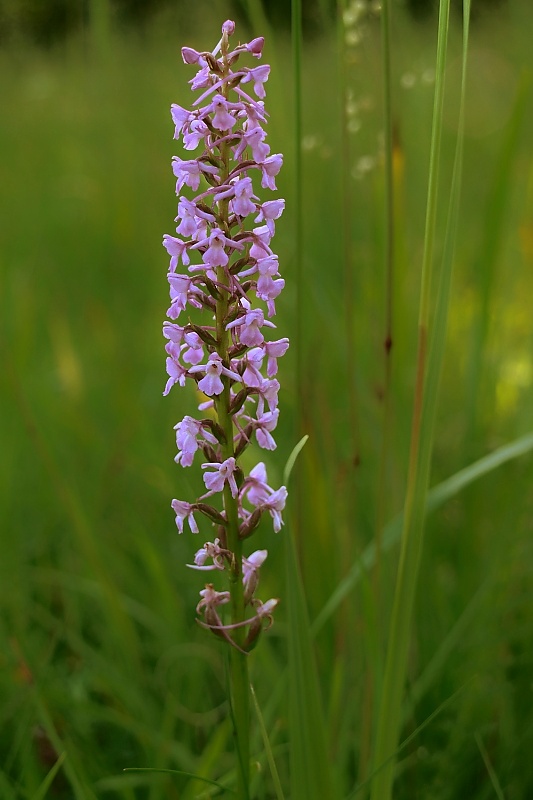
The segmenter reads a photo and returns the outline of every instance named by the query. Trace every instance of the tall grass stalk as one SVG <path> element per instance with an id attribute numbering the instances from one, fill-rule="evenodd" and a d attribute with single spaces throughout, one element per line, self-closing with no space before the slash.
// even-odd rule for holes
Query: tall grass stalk
<path id="1" fill-rule="evenodd" d="M 287 533 L 285 543 L 289 635 L 288 639 L 290 746 L 290 773 L 291 797 L 295 800 L 320 800 L 326 797 L 333 797 L 331 774 L 317 671 L 314 656 L 307 607 L 294 536 Z M 302 101 L 302 0 L 292 0 L 291 8 L 294 96 L 294 260 L 295 264 L 294 279 L 297 291 L 296 306 L 296 389 L 299 413 L 297 414 L 300 442 L 294 453 L 306 442 L 305 389 L 306 385 L 303 362 L 304 285 L 303 260 L 304 241 L 303 228 Z M 301 475 L 297 475 L 296 490 L 296 523 L 292 528 L 298 532 L 300 539 L 304 541 L 304 488 Z M 286 469 L 286 479 L 293 462 L 291 457 Z"/>
<path id="2" fill-rule="evenodd" d="M 352 241 L 353 214 L 352 189 L 353 178 L 348 167 L 351 161 L 350 133 L 348 125 L 348 64 L 346 42 L 346 26 L 344 17 L 347 5 L 346 0 L 337 0 L 337 39 L 338 61 L 338 80 L 340 104 L 340 115 L 341 159 L 346 168 L 341 170 L 340 178 L 342 203 L 341 207 L 342 223 L 340 227 L 340 236 L 342 240 L 343 279 L 344 301 L 345 350 L 348 358 L 353 358 L 354 346 L 354 280 L 355 268 Z M 357 394 L 357 375 L 358 369 L 357 364 L 346 375 L 345 391 L 347 395 L 347 417 L 350 440 L 351 455 L 355 463 L 360 445 Z M 356 491 L 350 491 L 351 513 L 355 514 Z"/>
<path id="3" fill-rule="evenodd" d="M 287 578 L 287 595 L 289 638 L 288 666 L 289 670 L 289 697 L 291 794 L 292 800 L 321 800 L 334 797 L 332 775 L 328 752 L 326 730 L 305 595 L 299 566 L 294 538 L 288 534 L 285 539 L 285 551 Z"/>
<path id="4" fill-rule="evenodd" d="M 375 706 L 374 699 L 383 675 L 382 638 L 380 634 L 383 623 L 383 607 L 381 585 L 381 560 L 383 541 L 383 531 L 388 512 L 389 496 L 387 480 L 392 434 L 392 362 L 393 328 L 394 258 L 395 247 L 394 238 L 394 196 L 392 94 L 391 49 L 391 15 L 390 0 L 383 0 L 381 8 L 382 92 L 384 155 L 383 203 L 384 233 L 384 267 L 383 271 L 385 300 L 383 347 L 383 375 L 381 441 L 377 480 L 375 524 L 375 558 L 372 575 L 374 595 L 374 623 L 378 632 L 376 638 L 377 644 L 374 655 L 374 662 L 368 670 L 365 698 L 369 711 L 361 736 L 361 753 L 370 752 L 375 718 L 371 711 Z M 366 766 L 360 758 L 360 779 L 365 780 L 367 773 Z"/>
<path id="5" fill-rule="evenodd" d="M 393 335 L 394 279 L 395 225 L 394 220 L 393 124 L 392 119 L 391 25 L 390 0 L 383 0 L 381 7 L 382 57 L 383 68 L 382 72 L 384 153 L 384 269 L 385 291 L 385 319 L 383 343 L 384 367 L 382 442 L 381 448 L 378 481 L 376 536 L 377 555 L 375 573 L 376 587 L 379 593 L 380 573 L 380 546 L 383 527 L 387 512 L 387 491 L 386 482 L 391 430 L 392 404 L 392 357 Z"/>
<path id="6" fill-rule="evenodd" d="M 304 311 L 303 252 L 304 243 L 303 228 L 303 197 L 302 130 L 302 51 L 303 45 L 302 22 L 302 7 L 301 0 L 291 0 L 291 36 L 293 56 L 293 71 L 294 113 L 293 117 L 294 131 L 293 147 L 294 169 L 293 195 L 294 201 L 294 248 L 293 252 L 294 266 L 294 285 L 297 291 L 295 312 L 296 392 L 300 412 L 297 416 L 298 424 L 298 440 L 306 434 L 303 410 L 305 406 L 304 399 L 303 336 Z"/>
<path id="7" fill-rule="evenodd" d="M 456 166 L 447 231 L 447 243 L 442 268 L 439 301 L 432 337 L 432 346 L 428 358 L 428 346 L 431 305 L 431 290 L 434 241 L 437 216 L 437 202 L 447 44 L 450 0 L 440 0 L 436 76 L 429 170 L 429 179 L 419 313 L 417 366 L 407 490 L 404 511 L 402 542 L 391 621 L 389 641 L 378 718 L 374 757 L 375 778 L 372 782 L 371 800 L 389 800 L 392 796 L 395 760 L 391 758 L 398 747 L 402 722 L 402 703 L 409 650 L 412 616 L 423 542 L 425 508 L 429 479 L 437 395 L 446 331 L 447 315 L 459 194 L 459 179 L 462 157 L 462 132 L 459 128 Z M 463 126 L 469 3 L 465 0 L 461 121 Z"/>

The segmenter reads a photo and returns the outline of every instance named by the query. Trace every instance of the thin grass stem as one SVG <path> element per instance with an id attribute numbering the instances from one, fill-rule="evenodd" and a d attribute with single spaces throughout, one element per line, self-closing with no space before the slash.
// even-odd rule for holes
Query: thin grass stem
<path id="1" fill-rule="evenodd" d="M 293 156 L 294 160 L 294 241 L 295 245 L 294 256 L 294 280 L 297 294 L 295 311 L 296 343 L 296 389 L 299 407 L 297 436 L 300 440 L 305 434 L 305 421 L 303 412 L 306 407 L 303 343 L 304 306 L 303 257 L 303 190 L 302 179 L 303 175 L 302 152 L 302 55 L 303 45 L 302 22 L 302 7 L 301 0 L 291 0 L 291 27 L 293 58 L 294 112 L 293 118 L 294 132 Z"/>
<path id="2" fill-rule="evenodd" d="M 338 76 L 341 105 L 340 112 L 341 162 L 344 166 L 340 175 L 342 203 L 341 209 L 342 221 L 340 233 L 341 240 L 343 271 L 345 345 L 347 356 L 353 364 L 346 377 L 346 386 L 348 405 L 348 428 L 350 439 L 350 447 L 351 463 L 355 466 L 359 460 L 359 431 L 357 389 L 358 364 L 355 357 L 354 326 L 354 280 L 355 268 L 352 243 L 353 207 L 351 186 L 353 179 L 347 166 L 351 161 L 350 136 L 347 111 L 348 95 L 347 55 L 346 51 L 344 14 L 346 6 L 345 0 L 337 0 L 337 11 Z M 349 512 L 350 518 L 355 518 L 355 504 L 356 494 L 350 486 L 350 505 Z"/>
<path id="3" fill-rule="evenodd" d="M 496 773 L 492 764 L 488 753 L 478 732 L 476 732 L 475 739 L 479 749 L 496 796 L 500 800 L 505 800 L 504 794 Z"/>
<path id="4" fill-rule="evenodd" d="M 387 492 L 386 479 L 390 444 L 392 408 L 392 356 L 393 334 L 394 280 L 394 199 L 393 144 L 391 53 L 391 31 L 390 4 L 389 0 L 383 0 L 381 10 L 383 104 L 384 160 L 384 234 L 385 312 L 385 333 L 383 341 L 384 369 L 382 435 L 378 477 L 378 487 L 376 509 L 376 561 L 374 575 L 376 590 L 376 602 L 379 616 L 380 555 L 382 535 L 387 509 Z"/>
<path id="5" fill-rule="evenodd" d="M 378 718 L 374 757 L 374 769 L 378 771 L 372 783 L 371 800 L 389 800 L 392 796 L 395 760 L 390 758 L 398 746 L 402 720 L 401 709 L 407 665 L 413 609 L 423 541 L 425 504 L 429 481 L 430 459 L 432 450 L 434 414 L 436 405 L 436 390 L 428 403 L 427 386 L 429 321 L 430 317 L 432 269 L 437 210 L 438 185 L 444 94 L 445 72 L 450 0 L 441 0 L 439 10 L 436 80 L 430 153 L 429 176 L 418 326 L 418 350 L 408 477 L 401 551 L 391 620 L 389 640 Z M 441 325 L 436 333 L 443 341 L 446 333 L 446 325 Z M 436 386 L 441 366 L 433 377 Z"/>

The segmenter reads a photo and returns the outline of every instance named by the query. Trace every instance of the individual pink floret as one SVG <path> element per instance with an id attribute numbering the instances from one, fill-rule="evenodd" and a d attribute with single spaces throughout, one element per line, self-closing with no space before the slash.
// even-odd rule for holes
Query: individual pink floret
<path id="1" fill-rule="evenodd" d="M 176 525 L 180 534 L 183 532 L 184 522 L 187 519 L 191 532 L 196 534 L 199 532 L 197 524 L 193 514 L 195 506 L 184 501 L 173 499 L 171 503 L 171 506 L 176 515 Z"/>
<path id="2" fill-rule="evenodd" d="M 205 472 L 203 476 L 204 482 L 208 491 L 207 496 L 213 493 L 222 491 L 226 481 L 230 487 L 232 497 L 237 497 L 238 491 L 235 479 L 234 473 L 236 469 L 236 462 L 234 457 L 230 457 L 220 464 L 216 463 L 208 462 L 201 465 L 203 469 L 214 469 L 214 472 Z"/>
<path id="3" fill-rule="evenodd" d="M 261 184 L 263 188 L 268 188 L 272 190 L 276 190 L 275 177 L 279 172 L 283 163 L 283 156 L 280 154 L 275 154 L 265 159 L 260 165 L 262 172 L 262 179 Z"/>
<path id="4" fill-rule="evenodd" d="M 283 524 L 283 520 L 281 514 L 284 508 L 288 494 L 287 490 L 285 486 L 281 486 L 278 490 L 272 493 L 268 499 L 262 502 L 258 507 L 262 509 L 268 510 L 273 520 L 273 524 L 274 532 L 279 532 Z"/>
<path id="5" fill-rule="evenodd" d="M 264 318 L 264 312 L 260 309 L 249 309 L 246 314 L 227 324 L 225 329 L 230 330 L 235 328 L 239 328 L 239 337 L 241 342 L 250 347 L 255 347 L 260 345 L 265 340 L 260 328 L 264 326 L 275 328 L 276 326 Z"/>
<path id="6" fill-rule="evenodd" d="M 192 367 L 188 370 L 190 374 L 205 372 L 205 377 L 199 381 L 198 386 L 201 391 L 208 396 L 219 395 L 223 391 L 224 386 L 220 376 L 224 375 L 236 381 L 241 381 L 240 375 L 225 367 L 220 356 L 216 353 L 212 353 L 209 357 L 207 365 L 197 365 Z"/>
<path id="7" fill-rule="evenodd" d="M 257 96 L 262 99 L 266 96 L 265 90 L 263 85 L 268 79 L 270 71 L 270 65 L 261 65 L 248 70 L 246 75 L 241 82 L 242 84 L 253 80 L 254 86 L 254 91 Z"/>

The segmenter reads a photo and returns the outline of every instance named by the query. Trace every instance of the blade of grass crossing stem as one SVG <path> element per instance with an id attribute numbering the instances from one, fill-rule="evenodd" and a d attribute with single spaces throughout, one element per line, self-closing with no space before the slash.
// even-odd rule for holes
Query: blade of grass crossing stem
<path id="1" fill-rule="evenodd" d="M 274 785 L 277 800 L 285 800 L 280 780 L 265 724 L 257 699 L 253 686 L 251 684 L 250 688 L 253 706 L 255 710 L 268 763 Z"/>
<path id="2" fill-rule="evenodd" d="M 506 800 L 497 776 L 490 760 L 490 758 L 481 738 L 479 732 L 476 732 L 475 739 L 479 749 L 490 779 L 492 785 L 494 789 L 495 795 L 499 800 Z"/>
<path id="3" fill-rule="evenodd" d="M 157 773 L 170 774 L 188 777 L 197 782 L 205 783 L 218 788 L 222 790 L 226 793 L 235 794 L 233 790 L 216 781 L 197 775 L 179 770 L 152 768 L 148 767 L 144 768 L 131 767 L 133 768 L 124 768 L 123 772 L 138 772 Z"/>
<path id="4" fill-rule="evenodd" d="M 468 629 L 478 621 L 483 601 L 494 587 L 497 577 L 493 571 L 483 583 L 471 599 L 463 612 L 443 640 L 422 673 L 410 688 L 409 699 L 404 705 L 403 711 L 405 721 L 409 718 L 419 701 L 429 690 L 434 682 L 437 675 L 443 673 L 444 666 L 451 655 L 456 652 L 460 642 L 465 640 Z"/>
<path id="5" fill-rule="evenodd" d="M 426 505 L 426 513 L 434 511 L 470 485 L 504 464 L 533 451 L 533 431 L 488 454 L 431 489 L 427 496 Z M 333 614 L 347 595 L 372 568 L 376 558 L 376 545 L 373 541 L 366 549 L 345 578 L 339 585 L 313 624 L 310 633 L 314 637 L 325 623 Z M 450 634 L 449 639 L 438 652 L 429 666 L 429 671 L 438 669 L 438 665 L 446 658 L 449 648 L 460 636 L 470 620 L 473 609 L 477 608 L 479 597 L 488 589 L 484 586 L 475 597 Z M 386 525 L 382 545 L 382 552 L 386 552 L 399 542 L 402 530 L 402 516 L 400 515 Z M 425 674 L 420 677 L 412 692 L 418 700 L 423 693 L 429 677 Z M 303 439 L 296 447 L 287 465 L 284 480 L 287 485 L 294 460 L 305 441 Z M 283 671 L 278 683 L 278 688 L 287 681 L 287 673 Z"/>
<path id="6" fill-rule="evenodd" d="M 459 471 L 430 490 L 427 496 L 425 514 L 434 511 L 469 485 L 507 462 L 533 451 L 533 431 L 507 444 Z M 345 598 L 358 584 L 362 576 L 373 567 L 376 556 L 376 544 L 371 542 L 352 566 L 348 574 L 339 584 L 312 625 L 312 631 L 315 636 L 325 623 L 333 614 Z M 388 552 L 401 538 L 403 515 L 398 515 L 385 526 L 381 552 Z"/>
<path id="7" fill-rule="evenodd" d="M 345 800 L 354 800 L 358 795 L 360 796 L 363 789 L 368 786 L 377 774 L 385 768 L 388 763 L 395 760 L 403 749 L 408 745 L 448 706 L 456 699 L 457 699 L 468 686 L 474 678 L 470 678 L 468 682 L 461 687 L 452 695 L 445 700 L 404 740 L 399 745 L 396 750 L 378 769 L 374 771 L 370 777 L 358 784 Z"/>
<path id="8" fill-rule="evenodd" d="M 288 611 L 288 650 L 291 794 L 292 800 L 329 800 L 334 798 L 323 711 L 305 597 L 293 537 L 287 533 L 285 537 L 286 563 L 287 572 L 286 591 Z"/>
<path id="9" fill-rule="evenodd" d="M 507 444 L 504 445 L 465 468 L 459 471 L 433 488 L 428 495 L 428 511 L 434 510 L 450 498 L 474 481 L 479 479 L 505 463 L 533 451 L 533 432 L 530 432 Z"/>
<path id="10" fill-rule="evenodd" d="M 36 694 L 36 707 L 42 724 L 48 738 L 55 751 L 59 753 L 66 752 L 67 755 L 63 763 L 63 770 L 69 782 L 74 800 L 97 800 L 96 796 L 91 789 L 89 784 L 89 780 L 85 777 L 82 765 L 77 758 L 74 758 L 74 748 L 65 747 L 66 742 L 62 741 L 56 729 L 51 717 L 42 699 Z"/>
<path id="11" fill-rule="evenodd" d="M 64 750 L 59 756 L 39 787 L 36 792 L 32 795 L 31 800 L 43 800 L 46 796 L 47 792 L 66 757 L 66 753 Z"/>
<path id="12" fill-rule="evenodd" d="M 372 783 L 371 800 L 391 800 L 394 776 L 395 760 L 390 758 L 397 748 L 401 731 L 402 715 L 401 711 L 406 673 L 412 617 L 422 546 L 426 497 L 428 488 L 433 437 L 433 425 L 437 391 L 427 392 L 428 358 L 427 348 L 430 311 L 432 269 L 437 210 L 437 200 L 443 111 L 446 57 L 450 0 L 441 0 L 439 10 L 436 75 L 429 169 L 429 178 L 419 312 L 417 364 L 407 488 L 404 510 L 404 524 L 383 683 L 379 704 L 373 766 L 378 771 Z M 441 324 L 433 336 L 445 339 L 446 327 Z M 433 368 L 431 378 L 438 383 L 439 370 Z M 433 338 L 432 356 L 437 339 Z"/>
<path id="13" fill-rule="evenodd" d="M 183 791 L 180 796 L 180 800 L 193 800 L 197 797 L 201 787 L 198 782 L 208 780 L 209 776 L 216 772 L 219 764 L 223 762 L 223 754 L 227 749 L 230 742 L 232 731 L 229 717 L 226 718 L 216 726 L 202 751 L 201 757 L 195 767 L 195 774 L 194 779 L 189 782 Z M 226 788 L 226 791 L 236 794 L 233 790 Z"/>

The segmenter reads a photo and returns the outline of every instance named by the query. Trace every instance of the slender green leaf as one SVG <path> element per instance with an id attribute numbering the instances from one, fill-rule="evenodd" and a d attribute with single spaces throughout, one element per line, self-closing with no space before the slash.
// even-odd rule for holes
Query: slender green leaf
<path id="1" fill-rule="evenodd" d="M 465 684 L 444 701 L 402 742 L 393 754 L 389 756 L 387 760 L 380 764 L 368 778 L 361 782 L 345 800 L 351 800 L 357 796 L 363 789 L 369 785 L 376 775 L 383 771 L 389 764 L 393 763 L 404 748 L 411 742 L 448 706 L 466 689 L 468 684 Z"/>
<path id="2" fill-rule="evenodd" d="M 475 739 L 479 749 L 493 787 L 498 800 L 505 800 L 505 797 L 497 776 L 486 749 L 480 736 L 479 732 L 476 732 Z"/>
<path id="3" fill-rule="evenodd" d="M 468 466 L 434 487 L 428 492 L 426 504 L 426 513 L 434 511 L 465 488 L 500 466 L 523 455 L 533 451 L 533 431 L 498 449 Z M 336 610 L 347 595 L 355 588 L 361 577 L 371 569 L 375 562 L 376 554 L 375 542 L 371 542 L 365 549 L 362 554 L 352 566 L 349 572 L 339 584 L 312 625 L 313 635 L 317 633 Z M 385 528 L 382 547 L 385 553 L 401 540 L 403 516 L 398 514 Z"/>
<path id="4" fill-rule="evenodd" d="M 291 786 L 291 800 L 320 800 L 334 798 L 321 696 L 314 655 L 305 596 L 293 538 L 287 533 L 285 537 L 287 574 L 286 594 L 288 610 L 288 653 Z"/>
<path id="5" fill-rule="evenodd" d="M 66 757 L 66 753 L 64 750 L 59 756 L 54 764 L 37 790 L 32 796 L 31 800 L 43 800 L 54 779 L 62 765 Z"/>
<path id="6" fill-rule="evenodd" d="M 163 773 L 172 774 L 186 777 L 205 783 L 212 785 L 224 791 L 232 794 L 236 794 L 235 791 L 223 785 L 216 781 L 191 773 L 178 770 L 150 768 L 125 768 L 123 772 L 140 772 Z"/>
<path id="7" fill-rule="evenodd" d="M 283 474 L 283 479 L 284 485 L 288 486 L 289 479 L 296 461 L 301 451 L 309 439 L 309 435 L 304 435 L 296 445 L 293 449 L 287 461 Z"/>
<path id="8" fill-rule="evenodd" d="M 56 751 L 67 754 L 63 761 L 64 769 L 65 774 L 72 788 L 75 800 L 97 800 L 95 794 L 89 787 L 89 782 L 84 778 L 82 766 L 77 760 L 75 765 L 74 760 L 70 754 L 68 746 L 65 750 L 65 744 L 60 737 L 53 722 L 52 718 L 42 699 L 36 695 L 36 705 L 44 728 L 47 736 Z"/>
<path id="9" fill-rule="evenodd" d="M 255 692 L 252 685 L 250 685 L 252 700 L 256 713 L 260 729 L 264 747 L 276 793 L 277 800 L 285 800 L 280 780 L 270 742 L 261 711 L 257 699 Z"/>

